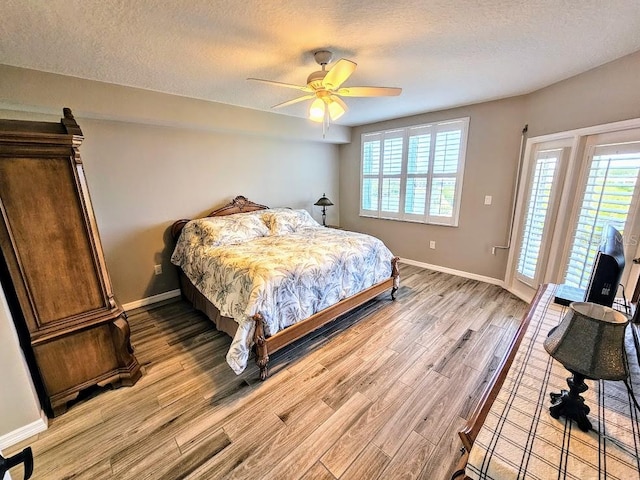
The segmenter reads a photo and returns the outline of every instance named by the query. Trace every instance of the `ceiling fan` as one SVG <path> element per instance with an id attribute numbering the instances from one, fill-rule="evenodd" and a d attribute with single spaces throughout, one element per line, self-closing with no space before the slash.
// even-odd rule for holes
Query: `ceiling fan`
<path id="1" fill-rule="evenodd" d="M 323 69 L 311 73 L 307 79 L 307 85 L 303 86 L 255 78 L 247 79 L 298 90 L 307 94 L 276 105 L 271 108 L 280 108 L 310 99 L 314 99 L 310 106 L 309 117 L 312 121 L 321 122 L 335 121 L 349 109 L 341 97 L 362 97 L 395 96 L 401 94 L 402 88 L 361 86 L 353 87 L 341 87 L 356 69 L 357 64 L 344 58 L 336 62 L 330 69 L 326 70 L 327 64 L 331 62 L 333 55 L 330 51 L 322 50 L 314 53 L 315 60 Z"/>

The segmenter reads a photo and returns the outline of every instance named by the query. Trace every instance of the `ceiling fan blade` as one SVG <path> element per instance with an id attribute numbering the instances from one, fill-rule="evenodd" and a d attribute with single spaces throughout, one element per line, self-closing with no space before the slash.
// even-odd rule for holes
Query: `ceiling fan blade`
<path id="1" fill-rule="evenodd" d="M 308 99 L 314 98 L 316 96 L 313 94 L 308 94 L 310 95 L 305 95 L 273 106 L 270 108 L 279 108 L 291 105 Z"/>
<path id="2" fill-rule="evenodd" d="M 307 86 L 302 86 L 286 83 L 268 80 L 255 78 L 247 78 L 247 80 L 257 81 L 260 82 L 278 86 L 283 87 L 300 90 L 306 92 L 312 92 L 313 90 Z"/>
<path id="3" fill-rule="evenodd" d="M 335 63 L 327 73 L 322 82 L 323 86 L 327 89 L 332 90 L 338 89 L 351 75 L 355 70 L 358 64 L 346 59 L 341 59 Z"/>
<path id="4" fill-rule="evenodd" d="M 362 86 L 360 87 L 347 87 L 341 88 L 334 92 L 335 93 L 342 96 L 361 97 L 392 96 L 397 96 L 402 92 L 402 88 L 386 87 L 374 87 Z"/>

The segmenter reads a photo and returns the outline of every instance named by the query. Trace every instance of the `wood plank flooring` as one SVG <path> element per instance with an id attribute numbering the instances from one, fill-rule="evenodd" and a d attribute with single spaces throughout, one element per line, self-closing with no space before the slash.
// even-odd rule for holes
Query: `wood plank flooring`
<path id="1" fill-rule="evenodd" d="M 73 405 L 66 414 L 50 421 L 48 430 L 3 452 L 10 455 L 31 444 L 35 459 L 34 479 L 243 479 L 449 479 L 461 446 L 456 433 L 471 412 L 528 306 L 497 286 L 401 264 L 401 287 L 394 303 L 387 294 L 271 356 L 271 378 L 260 383 L 254 361 L 242 375 L 236 376 L 224 361 L 230 338 L 215 330 L 209 321 L 183 301 L 175 301 L 130 312 L 129 319 L 136 356 L 144 368 L 144 377 L 133 387 L 95 392 Z M 14 479 L 23 478 L 19 466 L 10 471 Z"/>

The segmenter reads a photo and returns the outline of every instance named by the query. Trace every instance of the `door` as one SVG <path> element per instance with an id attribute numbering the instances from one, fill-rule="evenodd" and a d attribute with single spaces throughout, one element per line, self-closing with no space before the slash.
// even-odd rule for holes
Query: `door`
<path id="1" fill-rule="evenodd" d="M 577 288 L 587 289 L 592 269 L 604 228 L 609 224 L 621 232 L 623 236 L 626 268 L 622 278 L 622 284 L 628 284 L 629 278 L 632 260 L 637 255 L 638 221 L 638 202 L 640 190 L 638 179 L 640 172 L 640 131 L 635 130 L 629 132 L 591 136 L 587 140 L 584 167 L 572 217 L 570 234 L 565 249 L 561 282 Z"/>
<path id="2" fill-rule="evenodd" d="M 583 289 L 587 287 L 604 228 L 610 223 L 623 234 L 626 266 L 621 283 L 627 286 L 626 296 L 630 297 L 636 282 L 637 271 L 631 272 L 632 259 L 640 254 L 638 243 L 640 232 L 639 210 L 640 200 L 640 129 L 629 129 L 620 131 L 585 135 L 574 135 L 560 140 L 532 142 L 528 145 L 523 179 L 518 198 L 519 209 L 514 224 L 514 244 L 510 253 L 506 282 L 507 288 L 523 299 L 530 300 L 541 283 L 563 283 Z"/>
<path id="3" fill-rule="evenodd" d="M 510 263 L 513 267 L 511 274 L 511 287 L 519 297 L 532 299 L 536 290 L 545 278 L 550 251 L 551 239 L 554 234 L 565 170 L 571 149 L 571 139 L 536 144 L 529 149 L 528 160 L 525 164 L 523 182 L 525 187 L 520 193 L 520 203 L 523 207 L 520 219 L 514 226 L 518 233 L 516 242 L 510 256 Z"/>

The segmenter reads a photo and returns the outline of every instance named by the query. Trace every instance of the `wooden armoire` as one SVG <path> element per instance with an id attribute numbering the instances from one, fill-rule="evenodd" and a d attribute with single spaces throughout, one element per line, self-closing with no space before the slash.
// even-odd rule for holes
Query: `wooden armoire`
<path id="1" fill-rule="evenodd" d="M 130 331 L 125 312 L 114 298 L 89 194 L 79 150 L 83 135 L 70 110 L 66 108 L 60 123 L 0 119 L 0 247 L 2 255 L 2 285 L 7 295 L 20 340 L 45 409 L 49 415 L 57 415 L 66 411 L 68 401 L 75 399 L 81 391 L 96 385 L 133 385 L 142 375 L 130 343 Z"/>

